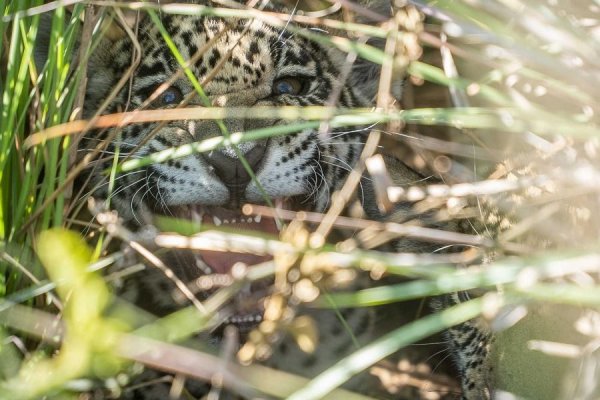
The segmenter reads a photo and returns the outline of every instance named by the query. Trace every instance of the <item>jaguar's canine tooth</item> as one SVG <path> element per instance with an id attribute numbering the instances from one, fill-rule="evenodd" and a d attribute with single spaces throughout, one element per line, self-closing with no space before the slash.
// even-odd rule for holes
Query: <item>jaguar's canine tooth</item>
<path id="1" fill-rule="evenodd" d="M 260 223 L 261 219 L 262 216 L 260 215 L 256 215 L 254 218 L 254 222 L 256 223 Z"/>
<path id="2" fill-rule="evenodd" d="M 232 219 L 231 222 L 233 224 L 234 224 L 238 221 L 236 219 Z"/>
<path id="3" fill-rule="evenodd" d="M 219 226 L 223 223 L 222 222 L 217 216 L 213 216 L 213 222 L 215 226 Z"/>

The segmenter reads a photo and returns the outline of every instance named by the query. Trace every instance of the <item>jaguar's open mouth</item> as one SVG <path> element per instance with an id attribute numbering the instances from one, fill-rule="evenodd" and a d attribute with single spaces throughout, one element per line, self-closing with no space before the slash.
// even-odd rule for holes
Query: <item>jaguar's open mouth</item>
<path id="1" fill-rule="evenodd" d="M 239 234 L 246 232 L 268 238 L 278 238 L 280 227 L 274 218 L 262 215 L 246 215 L 240 210 L 234 210 L 222 207 L 194 205 L 185 205 L 171 208 L 170 213 L 176 218 L 193 222 L 201 226 L 202 231 L 217 230 Z M 201 277 L 207 275 L 216 277 L 230 274 L 235 264 L 242 263 L 249 267 L 272 259 L 271 255 L 266 253 L 256 254 L 250 252 L 228 251 L 222 248 L 211 250 L 205 248 L 201 250 L 181 250 L 186 253 L 192 253 L 193 257 L 179 257 L 179 264 L 183 260 L 187 260 L 193 265 L 185 266 L 178 265 L 177 270 L 193 270 L 192 285 L 197 286 L 193 290 L 201 298 L 205 298 L 213 293 L 216 288 L 206 289 L 195 283 L 201 281 Z M 263 298 L 269 294 L 270 281 L 251 283 L 233 298 L 226 307 L 226 311 L 221 326 L 214 332 L 218 336 L 223 327 L 227 325 L 235 325 L 242 334 L 247 333 L 259 323 L 262 319 Z M 292 206 L 293 202 L 280 200 L 276 202 L 278 208 L 287 208 Z M 198 258 L 208 268 L 203 271 L 196 267 Z"/>
<path id="2" fill-rule="evenodd" d="M 260 215 L 245 215 L 239 210 L 234 210 L 222 207 L 190 205 L 176 207 L 170 211 L 178 218 L 192 221 L 199 224 L 203 231 L 210 230 L 214 228 L 227 232 L 240 234 L 246 232 L 260 234 L 271 238 L 279 235 L 280 228 L 274 218 Z M 213 250 L 204 249 L 199 252 L 199 256 L 210 269 L 210 273 L 223 274 L 229 274 L 233 266 L 238 263 L 242 263 L 248 267 L 271 259 L 271 255 L 260 255 L 250 252 L 227 251 L 221 248 Z"/>

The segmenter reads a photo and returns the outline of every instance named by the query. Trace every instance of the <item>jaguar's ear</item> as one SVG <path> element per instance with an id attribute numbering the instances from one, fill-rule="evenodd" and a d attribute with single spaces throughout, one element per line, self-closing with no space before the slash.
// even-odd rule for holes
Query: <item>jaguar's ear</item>
<path id="1" fill-rule="evenodd" d="M 282 4 L 287 11 L 297 8 L 309 14 L 324 16 L 327 18 L 333 18 L 342 19 L 342 10 L 345 10 L 353 14 L 353 18 L 354 22 L 364 23 L 379 22 L 383 19 L 389 19 L 392 14 L 392 0 L 352 0 L 336 2 L 317 0 L 304 0 L 299 4 L 293 0 L 283 0 Z"/>
<path id="2" fill-rule="evenodd" d="M 348 79 L 351 85 L 358 88 L 367 99 L 373 101 L 377 95 L 379 88 L 379 84 L 381 72 L 381 65 L 367 60 L 363 58 L 358 57 L 354 64 L 350 75 Z M 355 21 L 364 24 L 379 24 L 393 17 L 392 2 L 388 0 L 361 0 L 354 2 L 360 7 L 354 13 L 355 17 Z M 391 85 L 391 94 L 398 99 L 402 96 L 402 91 L 404 78 L 403 74 L 397 72 L 393 78 Z M 386 38 L 370 38 L 366 43 L 380 50 L 384 50 L 386 41 Z"/>
<path id="3" fill-rule="evenodd" d="M 392 17 L 392 1 L 388 0 L 356 0 L 351 2 L 355 7 L 349 9 L 353 10 L 354 18 L 356 22 L 367 24 L 372 23 L 382 22 L 381 17 L 385 20 Z"/>
<path id="4" fill-rule="evenodd" d="M 328 18 L 346 19 L 349 14 L 353 21 L 358 23 L 370 25 L 382 24 L 389 20 L 394 16 L 393 12 L 392 1 L 388 0 L 353 0 L 346 8 L 346 10 L 341 10 Z M 369 100 L 374 100 L 378 92 L 381 69 L 381 65 L 358 57 L 354 63 L 348 79 L 348 83 L 362 93 L 365 98 Z M 404 71 L 396 71 L 393 77 L 391 89 L 392 95 L 397 98 L 401 98 L 404 79 Z M 346 62 L 347 54 L 339 51 L 332 50 L 331 54 L 332 59 L 341 69 Z M 372 37 L 368 39 L 367 44 L 381 50 L 385 48 L 386 38 L 381 38 Z M 348 37 L 354 41 L 355 37 L 346 31 L 331 31 L 330 34 Z"/>
<path id="5" fill-rule="evenodd" d="M 89 67 L 92 70 L 105 67 L 111 60 L 107 58 L 108 51 L 117 40 L 125 36 L 125 31 L 114 22 L 104 21 L 103 24 L 108 26 L 100 27 L 104 35 L 96 47 L 98 49 L 90 56 L 89 63 Z M 39 73 L 42 70 L 48 60 L 51 35 L 53 14 L 51 12 L 41 14 L 34 49 L 34 62 Z M 76 60 L 79 52 L 79 42 L 77 42 L 72 51 L 70 60 Z M 127 23 L 131 22 L 127 19 Z"/>
<path id="6" fill-rule="evenodd" d="M 114 80 L 114 73 L 112 68 L 107 68 L 114 62 L 113 51 L 115 43 L 125 35 L 124 30 L 112 22 L 102 22 L 109 25 L 97 27 L 103 34 L 102 38 L 94 39 L 93 52 L 87 56 L 87 90 L 86 105 L 90 106 L 88 110 L 93 109 L 111 87 Z M 34 49 L 34 57 L 35 63 L 38 73 L 42 71 L 46 64 L 49 58 L 53 13 L 46 13 L 41 15 L 39 26 Z M 77 68 L 80 64 L 81 60 L 80 53 L 80 44 L 78 41 L 73 48 L 69 57 L 72 69 Z"/>

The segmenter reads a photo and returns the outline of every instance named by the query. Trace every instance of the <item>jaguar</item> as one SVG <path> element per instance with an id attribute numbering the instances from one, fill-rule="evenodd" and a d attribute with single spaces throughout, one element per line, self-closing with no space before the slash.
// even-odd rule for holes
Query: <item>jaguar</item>
<path id="1" fill-rule="evenodd" d="M 179 108 L 218 107 L 235 110 L 260 107 L 305 106 L 334 106 L 347 109 L 373 106 L 379 85 L 380 66 L 341 51 L 331 43 L 314 40 L 311 35 L 333 36 L 349 34 L 284 20 L 280 25 L 256 17 L 225 18 L 195 13 L 193 8 L 179 8 L 187 15 L 172 13 L 165 7 L 153 16 L 139 15 L 134 29 L 128 28 L 115 37 L 104 36 L 89 57 L 84 117 L 92 118 L 99 109 L 106 114 L 137 110 L 156 111 Z M 151 165 L 115 176 L 113 186 L 107 182 L 103 171 L 110 169 L 116 155 L 121 159 L 137 159 L 172 148 L 222 136 L 273 127 L 284 127 L 290 122 L 275 116 L 254 120 L 250 115 L 227 114 L 221 119 L 186 119 L 128 124 L 117 130 L 93 131 L 82 138 L 80 147 L 84 152 L 100 149 L 100 158 L 86 179 L 96 198 L 108 199 L 128 226 L 139 227 L 152 223 L 154 214 L 178 217 L 220 227 L 278 234 L 278 227 L 273 219 L 245 216 L 240 207 L 246 203 L 264 203 L 271 199 L 295 210 L 325 212 L 331 204 L 331 195 L 339 189 L 359 159 L 369 127 L 328 128 L 327 124 L 286 135 L 248 141 Z M 339 359 L 355 350 L 355 343 L 367 343 L 380 335 L 376 328 L 376 317 L 370 308 L 344 310 L 344 326 L 334 311 L 309 311 L 319 329 L 319 347 L 313 354 L 306 354 L 299 350 L 291 338 L 280 341 L 269 360 L 270 365 L 307 376 L 314 376 Z M 487 379 L 487 356 L 488 336 L 473 323 L 468 323 L 449 331 L 463 380 L 464 399 L 471 400 L 488 398 Z M 156 314 L 165 314 L 181 306 L 173 299 L 174 287 L 161 271 L 149 269 L 128 279 L 122 290 L 124 296 Z M 229 274 L 236 263 L 255 264 L 263 259 L 230 253 L 206 251 L 200 257 L 178 254 L 172 268 L 179 280 L 191 282 L 206 274 Z M 247 296 L 237 302 L 238 309 L 223 322 L 237 326 L 241 332 L 251 331 L 261 319 L 261 313 L 245 306 L 249 300 Z M 377 22 L 373 15 L 390 19 L 393 5 L 385 0 L 362 1 L 355 17 L 361 22 Z M 399 160 L 390 160 L 388 165 L 395 184 L 406 187 L 425 178 Z M 368 218 L 381 220 L 386 217 L 377 209 L 375 193 L 365 177 L 360 198 Z M 168 398 L 168 385 L 160 383 L 141 387 L 128 393 L 133 398 Z M 432 245 L 399 240 L 395 250 L 432 251 Z M 268 4 L 267 11 L 293 15 L 296 7 Z M 266 288 L 252 287 L 250 298 L 256 304 L 265 294 Z M 197 384 L 189 391 L 200 398 L 210 389 Z M 348 11 L 338 11 L 328 17 L 342 19 Z M 221 6 L 221 2 L 210 3 L 192 2 L 199 5 Z M 361 387 L 363 381 L 359 377 L 350 387 Z M 411 213 L 404 203 L 396 211 Z M 242 8 L 242 4 L 225 2 L 228 7 Z M 133 74 L 126 80 L 121 79 L 133 68 Z"/>

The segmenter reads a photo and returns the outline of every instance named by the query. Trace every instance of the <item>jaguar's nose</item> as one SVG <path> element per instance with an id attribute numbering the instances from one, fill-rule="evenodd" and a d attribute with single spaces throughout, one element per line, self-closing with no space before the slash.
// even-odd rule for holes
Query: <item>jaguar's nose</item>
<path id="1" fill-rule="evenodd" d="M 214 167 L 214 171 L 224 184 L 237 192 L 246 187 L 250 181 L 251 177 L 240 160 L 232 149 L 215 150 L 204 155 L 208 162 Z M 241 153 L 253 171 L 256 172 L 264 155 L 266 147 L 266 143 L 257 143 L 251 149 L 245 152 L 240 149 L 239 153 Z"/>

